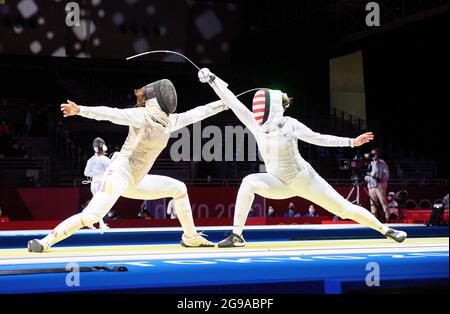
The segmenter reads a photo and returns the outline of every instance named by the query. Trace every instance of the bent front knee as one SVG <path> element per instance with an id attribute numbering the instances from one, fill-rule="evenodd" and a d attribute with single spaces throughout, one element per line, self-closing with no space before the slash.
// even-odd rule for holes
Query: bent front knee
<path id="1" fill-rule="evenodd" d="M 187 185 L 182 182 L 176 182 L 178 183 L 174 184 L 172 197 L 175 199 L 186 197 L 188 194 Z"/>
<path id="2" fill-rule="evenodd" d="M 242 182 L 240 188 L 240 190 L 250 191 L 254 191 L 255 187 L 254 185 L 255 180 L 253 178 L 252 180 L 252 175 L 248 175 L 250 176 L 245 177 Z"/>

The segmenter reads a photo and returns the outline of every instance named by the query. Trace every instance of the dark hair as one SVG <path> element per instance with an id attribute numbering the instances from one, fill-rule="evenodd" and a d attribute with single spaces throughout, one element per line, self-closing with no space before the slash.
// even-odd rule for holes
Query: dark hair
<path id="1" fill-rule="evenodd" d="M 105 154 L 103 150 L 103 146 L 98 146 L 97 149 L 97 154 L 101 154 L 104 155 Z"/>

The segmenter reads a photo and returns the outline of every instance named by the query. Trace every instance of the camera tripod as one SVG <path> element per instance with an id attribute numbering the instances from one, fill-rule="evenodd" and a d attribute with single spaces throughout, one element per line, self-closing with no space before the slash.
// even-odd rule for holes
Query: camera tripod
<path id="1" fill-rule="evenodd" d="M 353 204 L 355 204 L 359 206 L 361 206 L 360 197 L 362 181 L 361 183 L 359 179 L 360 178 L 356 179 L 352 178 L 352 188 L 346 198 L 348 200 Z M 369 198 L 370 200 L 370 196 L 368 190 L 364 187 L 362 188 Z M 356 190 L 356 198 L 353 200 L 351 200 L 351 198 L 353 194 Z"/>

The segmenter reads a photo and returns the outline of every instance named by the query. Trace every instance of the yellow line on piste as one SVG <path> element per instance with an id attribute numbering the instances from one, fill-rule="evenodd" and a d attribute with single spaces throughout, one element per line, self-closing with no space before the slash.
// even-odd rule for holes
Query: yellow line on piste
<path id="1" fill-rule="evenodd" d="M 171 253 L 192 253 L 221 252 L 237 250 L 246 251 L 265 250 L 269 250 L 273 249 L 277 250 L 286 249 L 296 250 L 317 249 L 331 249 L 335 248 L 339 249 L 350 248 L 348 249 L 371 248 L 402 247 L 402 248 L 422 246 L 437 246 L 448 247 L 449 242 L 449 238 L 411 238 L 400 244 L 387 239 L 369 239 L 347 240 L 320 240 L 271 242 L 248 242 L 244 248 L 234 248 L 220 249 L 216 247 L 212 248 L 185 248 L 177 244 L 159 245 L 131 245 L 109 246 L 85 246 L 63 247 L 55 247 L 44 253 L 30 253 L 25 249 L 4 249 L 0 250 L 0 260 L 5 260 L 13 258 L 37 258 L 44 257 L 87 256 L 118 255 L 158 253 L 162 254 Z"/>

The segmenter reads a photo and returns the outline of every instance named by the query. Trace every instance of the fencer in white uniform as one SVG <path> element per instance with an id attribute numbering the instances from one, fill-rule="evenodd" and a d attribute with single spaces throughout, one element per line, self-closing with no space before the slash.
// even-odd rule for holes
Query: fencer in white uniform
<path id="1" fill-rule="evenodd" d="M 90 188 L 92 196 L 99 190 L 103 179 L 104 174 L 111 161 L 105 154 L 107 151 L 107 146 L 105 142 L 102 138 L 98 137 L 94 139 L 93 144 L 94 155 L 88 160 L 86 166 L 84 170 L 84 175 L 89 178 Z M 99 229 L 109 229 L 108 225 L 101 219 L 99 222 Z M 92 225 L 88 228 L 94 229 L 96 228 Z"/>
<path id="2" fill-rule="evenodd" d="M 43 239 L 29 241 L 28 250 L 32 252 L 43 252 L 56 243 L 66 238 L 82 227 L 98 222 L 112 207 L 121 196 L 133 199 L 147 200 L 165 198 L 173 198 L 177 216 L 183 229 L 181 244 L 188 247 L 215 246 L 196 231 L 194 223 L 186 186 L 183 182 L 168 177 L 148 174 L 157 157 L 166 146 L 171 132 L 221 112 L 227 108 L 222 101 L 213 102 L 179 114 L 174 114 L 177 103 L 176 91 L 172 83 L 168 80 L 162 80 L 149 84 L 135 92 L 138 99 L 138 108 L 122 109 L 106 107 L 91 107 L 79 106 L 70 101 L 60 106 L 65 117 L 75 115 L 98 120 L 105 120 L 120 125 L 129 126 L 129 132 L 120 152 L 114 154 L 111 163 L 107 169 L 99 191 L 94 196 L 84 211 L 65 220 Z"/>
<path id="3" fill-rule="evenodd" d="M 253 101 L 253 112 L 247 109 L 229 89 L 227 84 L 213 74 L 207 69 L 201 69 L 198 74 L 200 81 L 204 83 L 209 83 L 216 93 L 254 135 L 261 155 L 266 167 L 267 173 L 252 174 L 244 178 L 237 195 L 234 218 L 234 228 L 228 237 L 219 243 L 219 247 L 245 246 L 245 241 L 242 234 L 248 214 L 256 194 L 269 199 L 285 199 L 298 196 L 315 203 L 334 214 L 344 219 L 348 218 L 369 227 L 398 242 L 402 242 L 407 236 L 405 232 L 392 229 L 378 221 L 369 211 L 350 202 L 343 197 L 318 175 L 311 165 L 303 159 L 299 152 L 298 145 L 298 139 L 315 145 L 330 147 L 353 147 L 362 145 L 373 139 L 373 133 L 364 134 L 355 139 L 325 135 L 313 131 L 297 120 L 283 115 L 286 107 L 290 105 L 290 100 L 285 93 L 277 90 L 259 90 L 255 95 Z"/>

